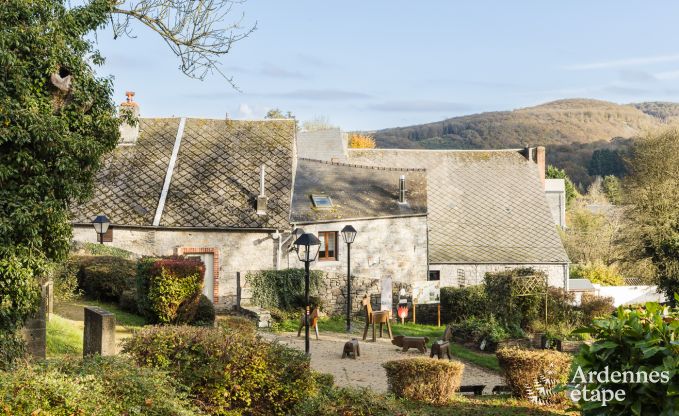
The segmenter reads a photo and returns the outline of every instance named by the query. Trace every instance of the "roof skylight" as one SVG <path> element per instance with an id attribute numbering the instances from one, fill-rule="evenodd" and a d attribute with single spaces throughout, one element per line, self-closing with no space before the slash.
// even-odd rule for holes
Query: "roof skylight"
<path id="1" fill-rule="evenodd" d="M 312 194 L 311 197 L 314 208 L 321 209 L 329 209 L 333 207 L 332 201 L 329 196 L 325 195 L 317 194 Z"/>

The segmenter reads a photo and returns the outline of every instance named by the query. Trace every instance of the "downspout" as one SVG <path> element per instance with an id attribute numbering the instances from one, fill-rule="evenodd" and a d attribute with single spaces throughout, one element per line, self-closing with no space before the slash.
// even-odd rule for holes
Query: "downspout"
<path id="1" fill-rule="evenodd" d="M 275 261 L 275 266 L 276 270 L 280 270 L 281 252 L 281 235 L 277 229 L 275 232 L 271 234 L 272 238 L 273 239 L 277 241 L 277 245 Z"/>

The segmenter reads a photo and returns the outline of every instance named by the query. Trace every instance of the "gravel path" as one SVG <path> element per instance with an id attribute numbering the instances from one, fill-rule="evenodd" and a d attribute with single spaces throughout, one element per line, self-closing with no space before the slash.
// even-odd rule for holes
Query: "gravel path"
<path id="1" fill-rule="evenodd" d="M 377 342 L 363 341 L 359 339 L 361 356 L 355 360 L 348 358 L 341 358 L 344 343 L 351 338 L 345 334 L 331 333 L 321 333 L 319 341 L 315 339 L 312 330 L 311 343 L 311 366 L 317 371 L 332 374 L 335 378 L 335 384 L 341 386 L 354 386 L 369 387 L 378 392 L 387 392 L 387 384 L 385 371 L 381 364 L 390 360 L 422 356 L 429 357 L 429 352 L 424 355 L 413 349 L 405 353 L 399 348 L 391 344 L 388 338 L 377 339 Z M 490 394 L 494 386 L 504 384 L 500 375 L 494 372 L 463 361 L 465 365 L 462 385 L 487 385 L 483 394 Z M 275 333 L 261 332 L 262 337 L 271 340 L 277 340 L 282 343 L 297 349 L 304 350 L 304 335 L 298 338 L 296 333 Z"/>

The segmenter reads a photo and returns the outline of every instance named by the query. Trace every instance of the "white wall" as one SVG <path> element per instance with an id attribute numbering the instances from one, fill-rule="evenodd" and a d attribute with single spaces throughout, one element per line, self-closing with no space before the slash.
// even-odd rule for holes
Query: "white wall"
<path id="1" fill-rule="evenodd" d="M 605 297 L 614 297 L 614 306 L 633 304 L 642 304 L 650 301 L 661 302 L 667 302 L 665 295 L 657 292 L 657 286 L 650 285 L 646 286 L 602 286 L 598 284 L 594 284 L 597 295 Z"/>
<path id="2" fill-rule="evenodd" d="M 139 255 L 159 256 L 174 255 L 180 247 L 215 248 L 219 249 L 219 282 L 217 306 L 221 309 L 229 308 L 236 304 L 236 272 L 242 272 L 241 278 L 245 277 L 244 272 L 251 270 L 271 269 L 276 267 L 276 251 L 279 245 L 268 232 L 207 231 L 195 230 L 188 231 L 176 230 L 129 228 L 123 228 L 119 227 L 113 227 L 113 242 L 104 244 L 130 251 Z M 97 237 L 92 226 L 74 226 L 72 238 L 76 241 L 97 243 Z"/>
<path id="3" fill-rule="evenodd" d="M 507 269 L 530 267 L 547 273 L 549 286 L 564 288 L 568 279 L 568 264 L 430 264 L 430 270 L 438 270 L 441 272 L 440 277 L 442 287 L 460 287 L 458 271 L 464 272 L 466 286 L 474 285 L 483 283 L 486 272 L 494 272 L 503 271 Z"/>

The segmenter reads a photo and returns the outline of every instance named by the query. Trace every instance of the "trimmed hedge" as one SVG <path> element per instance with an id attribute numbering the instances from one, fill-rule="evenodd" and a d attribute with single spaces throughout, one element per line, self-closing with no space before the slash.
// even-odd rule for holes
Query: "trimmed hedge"
<path id="1" fill-rule="evenodd" d="M 482 284 L 461 288 L 445 287 L 441 288 L 441 308 L 444 320 L 448 322 L 459 322 L 471 317 L 481 317 L 489 315 L 488 299 L 485 290 L 485 286 Z"/>
<path id="2" fill-rule="evenodd" d="M 557 384 L 563 384 L 567 382 L 573 356 L 569 354 L 551 350 L 527 350 L 514 347 L 499 349 L 496 353 L 506 381 L 514 396 L 522 398 L 527 398 L 536 392 L 536 387 L 545 387 L 549 389 Z M 543 401 L 559 402 L 566 399 L 564 394 L 549 394 L 539 398 Z M 550 381 L 545 383 L 545 379 Z"/>
<path id="3" fill-rule="evenodd" d="M 305 273 L 304 269 L 285 269 L 281 270 L 266 270 L 246 273 L 245 280 L 251 285 L 252 291 L 252 303 L 265 308 L 278 308 L 286 311 L 293 310 L 298 310 L 305 307 L 303 297 L 304 289 Z M 318 288 L 324 272 L 316 270 L 310 270 L 310 291 L 315 292 Z M 320 305 L 320 298 L 309 299 L 315 305 Z"/>
<path id="4" fill-rule="evenodd" d="M 281 345 L 268 343 L 257 337 L 239 335 L 220 328 L 207 328 L 183 326 L 166 326 L 162 327 L 146 327 L 125 342 L 124 351 L 132 356 L 138 364 L 157 368 L 167 372 L 188 388 L 192 397 L 203 410 L 212 415 L 240 414 L 265 415 L 287 415 L 302 400 L 315 393 L 317 388 L 308 358 L 304 353 Z"/>
<path id="5" fill-rule="evenodd" d="M 132 415 L 165 416 L 186 416 L 203 414 L 187 398 L 176 384 L 163 373 L 153 369 L 136 367 L 131 361 L 118 357 L 106 357 L 96 356 L 83 360 L 52 360 L 45 364 L 33 366 L 24 365 L 8 373 L 0 372 L 0 407 L 6 415 Z"/>
<path id="6" fill-rule="evenodd" d="M 177 324 L 193 322 L 197 311 L 202 291 L 205 268 L 201 261 L 177 256 L 158 259 L 147 257 L 140 260 L 137 265 L 136 284 L 139 311 L 152 322 Z"/>
<path id="7" fill-rule="evenodd" d="M 453 398 L 455 392 L 459 389 L 465 365 L 457 361 L 435 360 L 428 358 L 411 358 L 407 359 L 389 361 L 383 364 L 387 374 L 389 390 L 399 397 L 439 405 L 449 403 Z"/>
<path id="8" fill-rule="evenodd" d="M 204 295 L 201 295 L 199 300 L 194 318 L 192 322 L 193 325 L 204 326 L 213 326 L 216 316 L 215 308 L 214 307 L 213 302 Z"/>
<path id="9" fill-rule="evenodd" d="M 86 296 L 93 299 L 118 302 L 122 293 L 127 290 L 133 289 L 136 275 L 136 261 L 112 256 L 75 256 L 73 260 L 78 264 L 78 286 Z"/>

